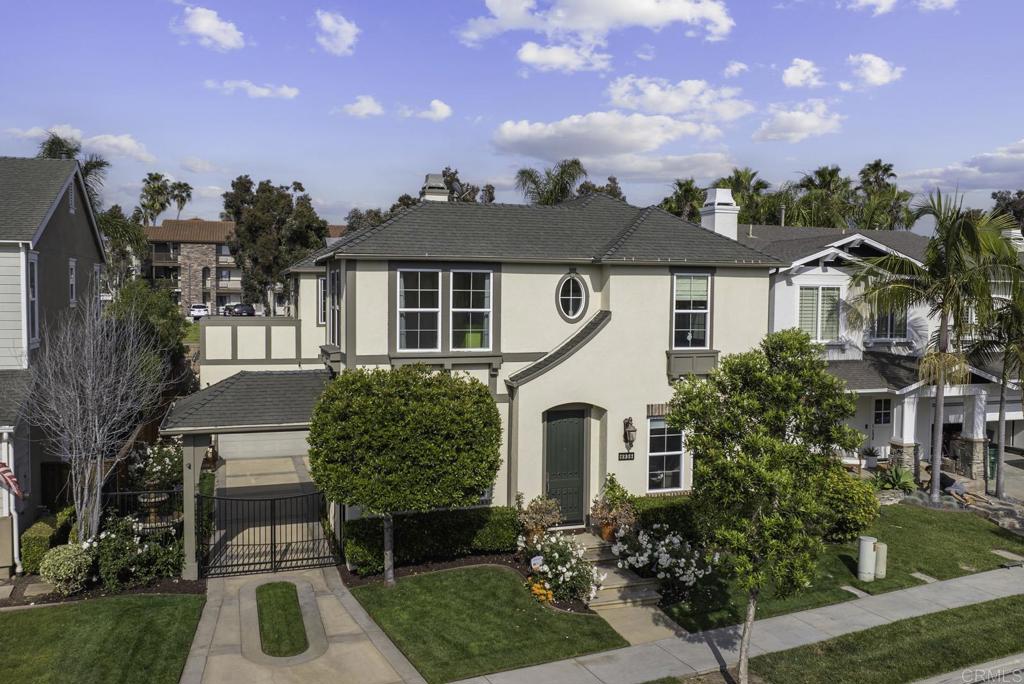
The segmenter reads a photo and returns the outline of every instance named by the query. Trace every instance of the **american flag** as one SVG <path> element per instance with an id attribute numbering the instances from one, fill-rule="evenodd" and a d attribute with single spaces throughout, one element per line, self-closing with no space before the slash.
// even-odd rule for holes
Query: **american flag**
<path id="1" fill-rule="evenodd" d="M 23 497 L 23 493 L 12 469 L 4 462 L 0 462 L 0 479 L 19 499 Z"/>

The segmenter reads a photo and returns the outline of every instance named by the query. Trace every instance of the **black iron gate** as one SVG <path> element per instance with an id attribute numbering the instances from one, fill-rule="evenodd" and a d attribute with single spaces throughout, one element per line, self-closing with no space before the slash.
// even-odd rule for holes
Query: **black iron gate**
<path id="1" fill-rule="evenodd" d="M 339 561 L 337 545 L 329 531 L 328 514 L 329 504 L 321 492 L 314 492 L 300 495 L 269 498 L 243 498 L 196 495 L 197 548 L 200 576 L 219 576 L 267 572 L 333 565 Z"/>

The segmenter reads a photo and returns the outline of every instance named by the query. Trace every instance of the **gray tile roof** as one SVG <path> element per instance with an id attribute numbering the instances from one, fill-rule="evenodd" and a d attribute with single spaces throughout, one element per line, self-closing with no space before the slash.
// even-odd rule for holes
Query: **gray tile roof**
<path id="1" fill-rule="evenodd" d="M 640 209 L 600 193 L 554 206 L 422 202 L 402 212 L 379 226 L 350 233 L 337 242 L 332 252 L 340 256 L 353 257 L 506 261 L 616 262 L 702 264 L 778 265 L 778 261 L 769 255 L 713 233 L 654 207 Z"/>
<path id="2" fill-rule="evenodd" d="M 309 272 L 315 272 L 324 271 L 323 266 L 316 263 L 316 260 L 331 253 L 334 245 L 342 238 L 327 238 L 325 246 L 312 252 L 304 258 L 290 265 L 285 271 L 286 273 Z"/>
<path id="3" fill-rule="evenodd" d="M 292 426 L 308 424 L 314 407 L 329 379 L 328 371 L 319 369 L 294 371 L 242 371 L 211 386 L 177 401 L 163 421 L 160 431 L 170 434 L 186 431 L 196 432 L 205 430 L 216 433 L 218 428 L 237 427 L 270 428 L 287 425 Z"/>
<path id="4" fill-rule="evenodd" d="M 832 228 L 812 227 L 788 227 L 744 224 L 739 227 L 739 241 L 743 244 L 774 256 L 788 263 L 820 251 L 833 242 L 855 234 L 874 240 L 906 256 L 919 260 L 923 260 L 928 241 L 927 237 L 904 230 L 893 231 L 865 230 L 844 231 Z"/>
<path id="5" fill-rule="evenodd" d="M 26 370 L 0 370 L 0 426 L 15 426 L 19 419 L 30 380 L 30 372 Z"/>
<path id="6" fill-rule="evenodd" d="M 30 241 L 58 197 L 60 191 L 70 176 L 77 168 L 77 161 L 72 159 L 64 160 L 6 157 L 0 157 L 0 240 L 11 241 Z"/>
<path id="7" fill-rule="evenodd" d="M 846 381 L 848 390 L 861 390 L 882 389 L 899 390 L 919 382 L 918 365 L 920 360 L 918 357 L 877 352 L 864 352 L 861 360 L 838 360 L 827 363 L 829 372 Z"/>
<path id="8" fill-rule="evenodd" d="M 610 321 L 611 312 L 607 310 L 600 310 L 583 326 L 554 350 L 527 367 L 511 375 L 507 381 L 510 386 L 517 387 L 545 373 L 574 354 L 599 332 Z"/>

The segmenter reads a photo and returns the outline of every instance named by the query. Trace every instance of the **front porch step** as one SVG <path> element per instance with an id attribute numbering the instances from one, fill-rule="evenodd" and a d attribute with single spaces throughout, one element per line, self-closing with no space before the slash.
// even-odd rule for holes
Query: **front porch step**
<path id="1" fill-rule="evenodd" d="M 645 585 L 643 586 L 624 586 L 612 588 L 602 587 L 593 601 L 588 605 L 592 608 L 605 608 L 621 606 L 635 606 L 656 605 L 661 598 L 656 586 Z"/>
<path id="2" fill-rule="evenodd" d="M 599 566 L 598 569 L 602 574 L 607 574 L 601 586 L 606 589 L 611 589 L 627 587 L 632 587 L 657 586 L 658 582 L 657 578 L 642 578 L 631 570 L 619 568 L 614 566 Z"/>

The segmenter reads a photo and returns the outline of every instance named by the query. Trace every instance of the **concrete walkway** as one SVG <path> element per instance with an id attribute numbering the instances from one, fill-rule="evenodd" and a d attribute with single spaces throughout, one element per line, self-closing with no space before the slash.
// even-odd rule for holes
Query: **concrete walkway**
<path id="1" fill-rule="evenodd" d="M 343 584 L 335 568 L 325 568 L 285 573 L 242 576 L 209 580 L 206 603 L 181 680 L 181 684 L 240 684 L 332 682 L 338 684 L 425 684 L 423 679 L 403 655 L 372 620 Z M 252 587 L 262 581 L 284 581 L 293 580 L 301 587 L 307 583 L 311 586 L 315 604 L 311 610 L 304 608 L 304 618 L 311 614 L 322 622 L 326 648 L 317 648 L 317 638 L 310 638 L 310 650 L 323 652 L 289 658 L 273 659 L 253 650 L 254 639 L 258 649 L 259 636 Z"/>
<path id="2" fill-rule="evenodd" d="M 1024 568 L 1017 567 L 991 571 L 853 600 L 839 604 L 756 621 L 752 635 L 752 655 L 785 650 L 908 618 L 1024 593 Z M 714 671 L 737 663 L 740 629 L 729 627 L 689 635 L 673 637 L 641 645 L 465 680 L 462 684 L 638 684 L 664 677 L 689 675 Z"/>
<path id="3" fill-rule="evenodd" d="M 916 682 L 915 684 L 964 684 L 968 682 L 972 684 L 982 684 L 990 682 L 994 684 L 1008 684 L 1018 682 L 1024 682 L 1024 652 L 1008 657 L 991 661 Z"/>

